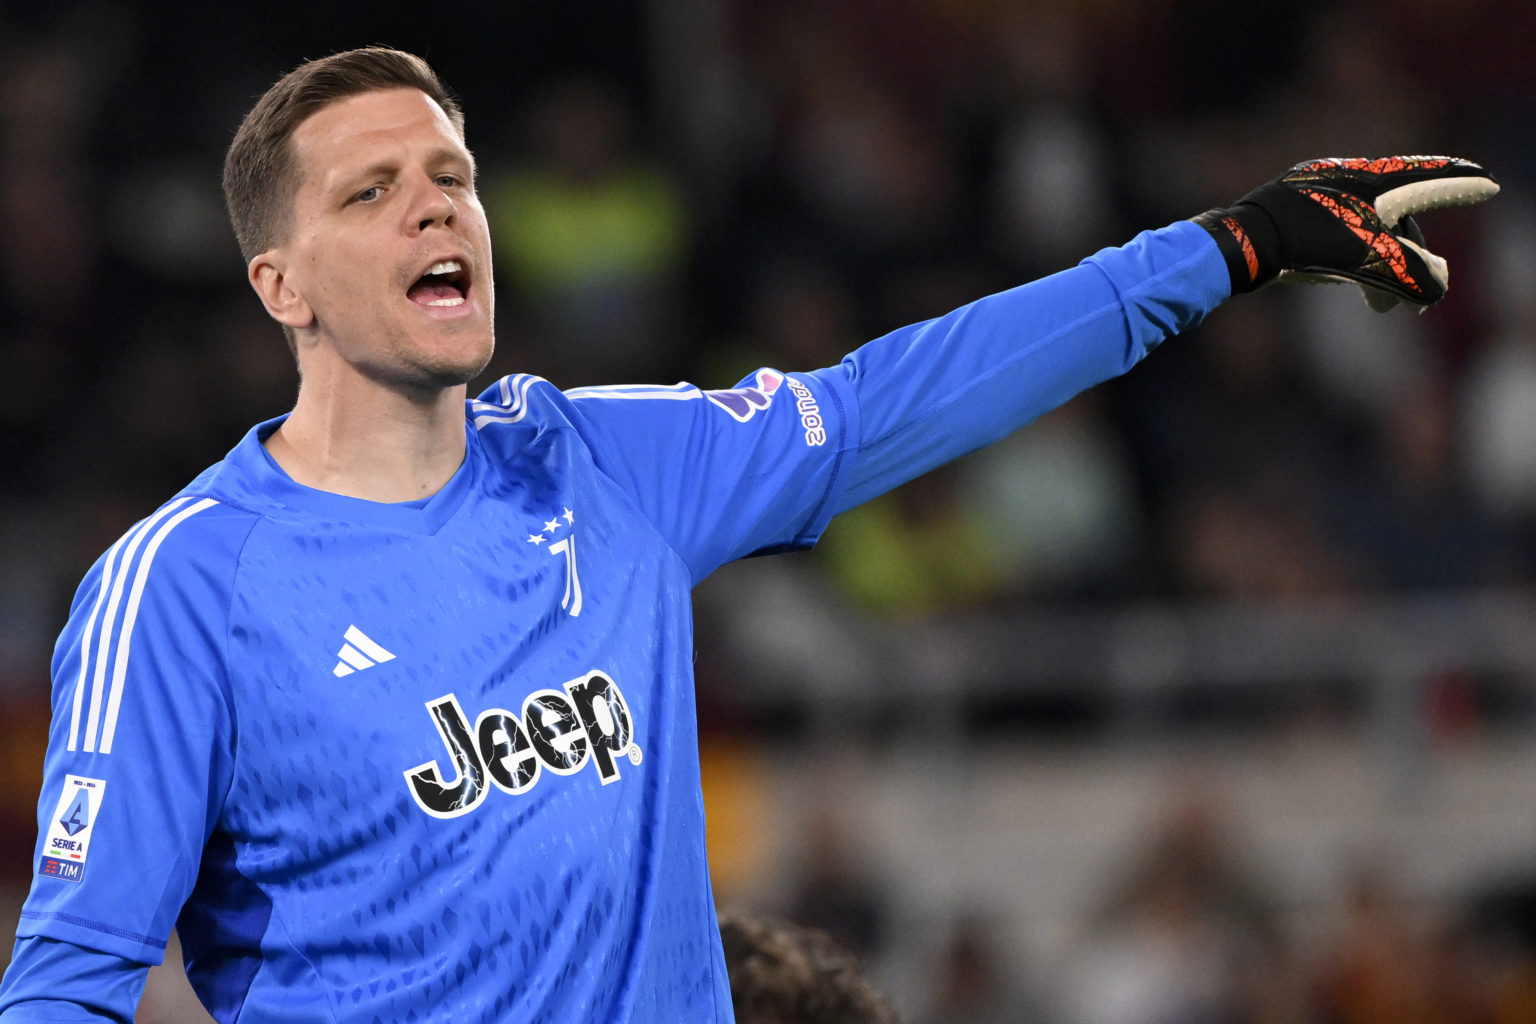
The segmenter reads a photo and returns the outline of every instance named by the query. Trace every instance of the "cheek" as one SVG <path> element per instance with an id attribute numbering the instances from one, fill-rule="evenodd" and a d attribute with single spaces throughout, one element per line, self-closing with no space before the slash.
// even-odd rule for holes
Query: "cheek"
<path id="1" fill-rule="evenodd" d="M 394 288 L 389 269 L 376 250 L 365 246 L 332 246 L 325 250 L 313 250 L 309 258 L 307 272 L 316 296 L 333 308 L 341 309 L 372 306 Z"/>
<path id="2" fill-rule="evenodd" d="M 464 228 L 464 234 L 480 242 L 489 252 L 490 242 L 490 233 L 485 211 L 476 197 L 461 206 L 461 213 L 466 224 Z"/>
<path id="3" fill-rule="evenodd" d="M 335 263 L 332 251 L 334 246 L 329 244 L 320 232 L 312 228 L 298 240 L 298 258 L 290 271 L 290 279 L 298 290 L 313 300 L 320 300 L 334 291 L 329 272 Z"/>

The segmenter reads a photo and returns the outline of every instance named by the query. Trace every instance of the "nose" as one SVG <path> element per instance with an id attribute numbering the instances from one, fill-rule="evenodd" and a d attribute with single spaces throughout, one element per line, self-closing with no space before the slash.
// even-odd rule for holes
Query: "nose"
<path id="1" fill-rule="evenodd" d="M 423 174 L 419 181 L 410 211 L 410 217 L 418 233 L 426 230 L 433 225 L 451 226 L 457 210 L 452 198 L 436 181 L 432 176 Z"/>

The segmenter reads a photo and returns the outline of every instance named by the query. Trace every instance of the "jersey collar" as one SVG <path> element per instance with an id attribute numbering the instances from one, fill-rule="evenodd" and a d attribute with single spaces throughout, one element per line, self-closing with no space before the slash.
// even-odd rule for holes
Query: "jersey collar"
<path id="1" fill-rule="evenodd" d="M 267 451 L 263 443 L 287 418 L 287 414 L 258 424 L 248 432 L 230 456 L 257 494 L 292 510 L 323 519 L 393 528 L 423 533 L 435 533 L 455 514 L 473 487 L 480 450 L 477 434 L 466 421 L 466 456 L 460 467 L 440 490 L 426 498 L 396 503 L 376 502 L 308 487 L 293 480 Z"/>

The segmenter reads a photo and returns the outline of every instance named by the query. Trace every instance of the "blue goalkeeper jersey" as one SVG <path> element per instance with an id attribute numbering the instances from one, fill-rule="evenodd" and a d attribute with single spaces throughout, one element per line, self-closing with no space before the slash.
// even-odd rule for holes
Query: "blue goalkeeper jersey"
<path id="1" fill-rule="evenodd" d="M 4 1022 L 131 1014 L 146 964 L 159 962 L 172 926 L 178 927 L 191 981 L 215 1019 L 226 1022 L 729 1022 L 733 1015 L 706 864 L 692 675 L 690 588 L 717 566 L 748 554 L 811 545 L 834 513 L 1006 433 L 1087 386 L 1126 369 L 1166 335 L 1196 321 L 1227 295 L 1227 273 L 1209 234 L 1183 223 L 1099 254 L 1078 267 L 872 341 L 838 366 L 801 374 L 762 369 L 731 390 L 638 386 L 559 389 L 534 376 L 508 376 L 465 405 L 466 460 L 445 487 L 424 501 L 386 505 L 309 489 L 288 478 L 261 445 L 280 420 L 258 425 L 226 457 L 110 547 L 81 584 L 53 661 L 53 715 L 31 889 L 0 998 Z"/>

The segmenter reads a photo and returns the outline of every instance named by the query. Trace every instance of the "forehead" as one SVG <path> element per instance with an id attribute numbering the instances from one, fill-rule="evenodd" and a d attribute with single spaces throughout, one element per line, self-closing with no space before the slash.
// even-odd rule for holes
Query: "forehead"
<path id="1" fill-rule="evenodd" d="M 411 87 L 361 93 L 329 104 L 302 121 L 293 132 L 293 147 L 305 180 L 322 183 L 327 179 L 376 160 L 383 154 L 417 145 L 464 150 L 464 142 L 443 109 L 424 93 Z"/>

